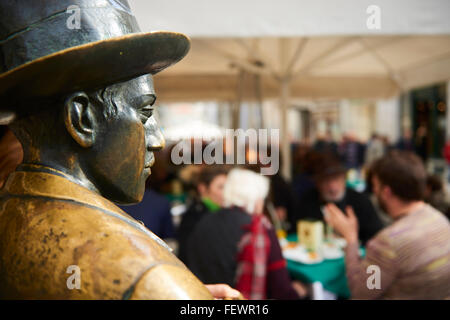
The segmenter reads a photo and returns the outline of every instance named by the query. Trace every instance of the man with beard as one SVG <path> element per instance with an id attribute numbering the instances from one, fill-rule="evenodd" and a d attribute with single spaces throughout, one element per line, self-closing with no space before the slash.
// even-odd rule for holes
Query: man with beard
<path id="1" fill-rule="evenodd" d="M 346 254 L 346 271 L 352 298 L 361 299 L 444 299 L 450 297 L 450 224 L 444 215 L 423 201 L 426 184 L 426 171 L 420 158 L 412 153 L 396 151 L 376 161 L 372 167 L 374 192 L 382 208 L 394 219 L 394 223 L 380 232 L 368 242 L 365 259 L 360 259 L 358 252 L 358 222 L 352 210 L 347 210 L 346 215 L 334 205 L 328 205 L 326 220 L 347 240 Z"/>
<path id="2" fill-rule="evenodd" d="M 344 211 L 350 207 L 355 213 L 360 226 L 358 236 L 363 245 L 380 230 L 382 229 L 382 223 L 377 214 L 369 198 L 364 194 L 359 193 L 350 188 L 346 188 L 346 169 L 341 163 L 333 154 L 325 153 L 314 153 L 309 156 L 307 168 L 313 179 L 315 187 L 306 192 L 299 201 L 299 208 L 296 214 L 291 220 L 291 232 L 295 232 L 297 221 L 301 219 L 306 219 L 323 220 L 324 209 L 327 204 L 333 204 Z"/>

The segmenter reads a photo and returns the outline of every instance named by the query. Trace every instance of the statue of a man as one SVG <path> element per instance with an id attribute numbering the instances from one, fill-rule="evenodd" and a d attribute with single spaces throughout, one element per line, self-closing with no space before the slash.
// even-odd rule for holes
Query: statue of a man
<path id="1" fill-rule="evenodd" d="M 164 242 L 112 203 L 135 203 L 141 200 L 154 158 L 152 152 L 163 147 L 164 140 L 152 115 L 156 97 L 151 76 L 183 58 L 189 49 L 189 40 L 181 34 L 165 32 L 140 33 L 126 0 L 51 0 L 45 1 L 1 0 L 0 7 L 0 114 L 20 141 L 24 150 L 24 162 L 8 178 L 0 194 L 0 296 L 4 298 L 85 299 L 211 299 L 211 293 L 171 252 Z"/>

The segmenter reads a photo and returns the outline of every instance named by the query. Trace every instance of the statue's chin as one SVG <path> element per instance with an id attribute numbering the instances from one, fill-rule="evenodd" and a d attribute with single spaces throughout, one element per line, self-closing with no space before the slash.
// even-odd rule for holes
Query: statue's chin
<path id="1" fill-rule="evenodd" d="M 142 201 L 145 189 L 145 179 L 143 183 L 139 183 L 139 185 L 136 185 L 131 188 L 123 189 L 125 188 L 108 188 L 108 191 L 102 192 L 102 196 L 115 203 L 122 205 L 129 205 L 136 204 Z"/>

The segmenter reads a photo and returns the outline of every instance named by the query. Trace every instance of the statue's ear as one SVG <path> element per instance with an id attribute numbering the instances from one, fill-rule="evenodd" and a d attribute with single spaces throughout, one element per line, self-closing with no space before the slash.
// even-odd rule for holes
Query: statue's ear
<path id="1" fill-rule="evenodd" d="M 95 141 L 95 133 L 96 119 L 93 110 L 92 111 L 93 106 L 90 102 L 89 97 L 83 92 L 76 92 L 65 99 L 64 108 L 64 121 L 67 130 L 74 140 L 81 146 L 86 148 L 92 146 Z"/>

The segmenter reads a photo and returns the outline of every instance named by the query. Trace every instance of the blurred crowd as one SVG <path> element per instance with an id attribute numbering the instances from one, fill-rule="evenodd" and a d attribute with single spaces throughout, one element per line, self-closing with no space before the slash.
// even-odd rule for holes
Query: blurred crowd
<path id="1" fill-rule="evenodd" d="M 277 174 L 264 177 L 259 174 L 262 164 L 234 166 L 198 164 L 172 167 L 168 158 L 171 150 L 158 155 L 157 166 L 149 182 L 150 188 L 166 195 L 166 203 L 171 203 L 172 211 L 165 214 L 172 217 L 170 234 L 149 225 L 150 229 L 165 239 L 173 237 L 172 245 L 179 258 L 205 283 L 226 283 L 242 292 L 248 299 L 311 299 L 311 287 L 289 277 L 278 238 L 297 232 L 297 221 L 306 219 L 334 223 L 331 217 L 326 218 L 327 210 L 348 217 L 351 213 L 357 221 L 356 237 L 358 244 L 373 249 L 368 251 L 369 260 L 359 261 L 358 257 L 348 264 L 347 271 L 363 276 L 362 265 L 370 262 L 382 265 L 387 272 L 402 274 L 402 268 L 416 269 L 419 276 L 410 283 L 392 276 L 391 283 L 382 283 L 393 288 L 376 296 L 360 288 L 359 282 L 365 284 L 361 279 L 349 283 L 354 298 L 440 298 L 450 296 L 450 244 L 449 205 L 445 194 L 446 184 L 442 177 L 427 173 L 419 144 L 414 141 L 408 131 L 398 142 L 391 145 L 386 138 L 375 134 L 364 144 L 351 135 L 346 135 L 339 144 L 328 137 L 319 138 L 313 145 L 293 145 L 293 178 L 290 182 L 281 175 L 281 169 Z M 422 266 L 413 263 L 414 259 L 430 261 L 442 259 L 440 270 L 420 275 Z M 395 261 L 385 261 L 379 257 L 399 249 L 398 255 L 405 254 L 410 267 Z M 374 175 L 385 176 L 389 191 L 386 196 L 374 188 Z M 417 211 L 412 204 L 422 204 L 426 215 L 415 220 L 399 219 L 404 215 Z M 388 246 L 379 238 L 404 227 L 409 230 L 402 237 L 389 236 L 394 242 Z M 431 222 L 428 232 L 438 234 L 440 239 L 433 239 L 422 232 L 428 218 Z M 427 250 L 440 249 L 433 254 L 420 258 L 420 251 L 425 242 Z M 408 250 L 395 247 L 404 241 L 419 246 Z M 434 290 L 423 283 L 436 277 L 440 279 Z M 407 292 L 420 283 L 424 288 L 409 296 Z M 153 210 L 154 202 L 148 201 L 148 212 Z M 133 215 L 133 208 L 123 208 Z M 377 165 L 382 172 L 373 172 Z"/>
<path id="2" fill-rule="evenodd" d="M 292 187 L 298 197 L 302 197 L 304 191 L 312 186 L 310 177 L 314 170 L 310 165 L 315 163 L 311 156 L 318 153 L 325 153 L 338 160 L 347 170 L 347 185 L 351 186 L 358 191 L 371 195 L 370 166 L 378 159 L 395 150 L 412 152 L 418 156 L 425 165 L 429 159 L 426 143 L 426 134 L 421 127 L 417 130 L 416 138 L 413 137 L 411 130 L 404 130 L 403 134 L 397 142 L 391 143 L 387 137 L 379 134 L 373 134 L 369 140 L 365 142 L 360 141 L 355 135 L 350 133 L 343 136 L 340 142 L 333 141 L 330 135 L 321 136 L 313 143 L 301 143 L 293 145 L 293 176 Z M 425 200 L 449 217 L 450 209 L 448 184 L 450 186 L 450 138 L 442 151 L 442 157 L 447 164 L 447 176 L 428 172 L 426 185 Z M 376 207 L 379 216 L 387 223 L 387 216 Z"/>

